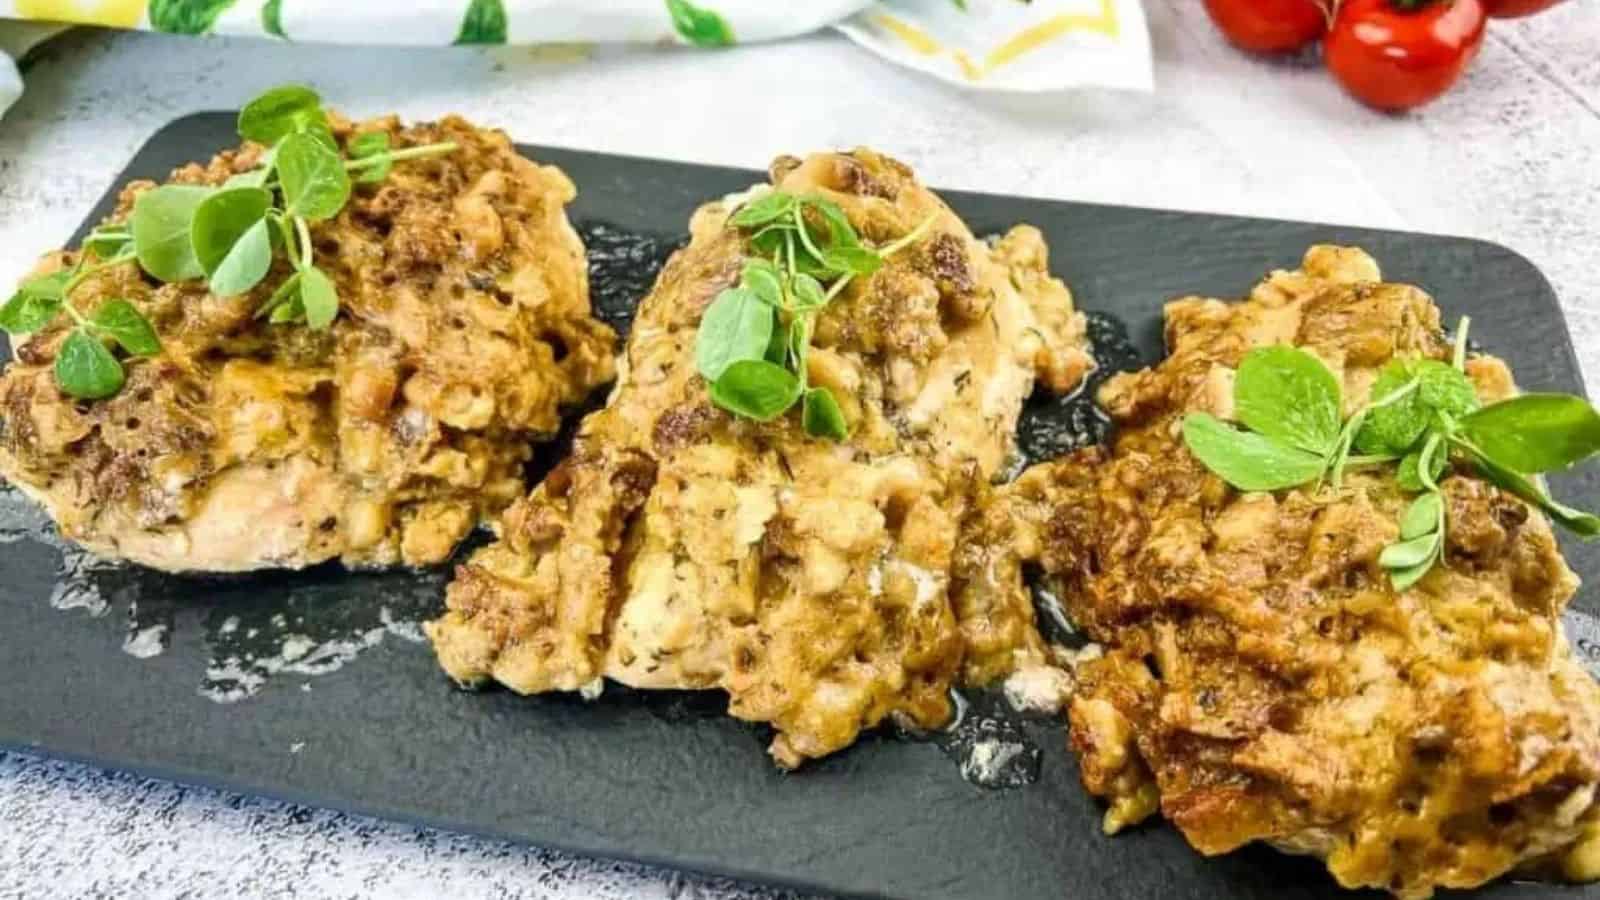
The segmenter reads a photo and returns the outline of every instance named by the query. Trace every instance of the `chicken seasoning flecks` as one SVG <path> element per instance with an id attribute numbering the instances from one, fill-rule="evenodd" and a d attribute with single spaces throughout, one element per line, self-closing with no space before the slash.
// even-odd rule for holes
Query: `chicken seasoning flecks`
<path id="1" fill-rule="evenodd" d="M 531 445 L 557 433 L 563 409 L 575 406 L 613 375 L 614 333 L 590 315 L 584 248 L 564 215 L 575 188 L 562 172 L 523 159 L 504 135 L 452 118 L 404 128 L 393 117 L 359 124 L 333 120 L 335 139 L 383 130 L 397 149 L 449 139 L 459 147 L 447 156 L 400 161 L 383 183 L 359 186 L 337 218 L 310 227 L 319 260 L 336 284 L 346 310 L 327 332 L 265 323 L 255 313 L 290 272 L 282 259 L 261 284 L 239 297 L 212 297 L 197 281 L 158 285 L 130 262 L 93 275 L 74 296 L 87 312 L 112 298 L 126 298 L 157 328 L 164 354 L 130 362 L 127 385 L 111 398 L 83 404 L 64 397 L 51 378 L 51 363 L 66 333 L 60 322 L 28 337 L 0 381 L 0 472 L 48 509 L 65 535 L 97 553 L 171 571 L 225 571 L 304 566 L 336 558 L 356 567 L 442 562 L 474 527 L 522 494 Z M 258 164 L 261 147 L 248 144 L 173 173 L 176 183 L 217 184 Z M 125 218 L 146 182 L 126 187 L 112 221 Z M 40 271 L 68 265 L 71 254 L 47 258 Z"/>
<path id="2" fill-rule="evenodd" d="M 766 424 L 735 418 L 711 405 L 693 356 L 700 316 L 713 298 L 740 278 L 747 236 L 726 224 L 737 203 L 710 203 L 695 214 L 690 245 L 673 257 L 640 307 L 610 404 L 582 424 L 571 455 L 503 518 L 502 540 L 472 557 L 448 592 L 449 613 L 427 627 L 443 667 L 463 683 L 496 680 L 520 692 L 594 690 L 604 677 L 638 688 L 719 689 L 730 694 L 729 714 L 775 727 L 771 754 L 785 768 L 837 751 L 882 721 L 930 732 L 951 720 L 950 687 L 957 682 L 994 682 L 1019 669 L 1048 664 L 1026 591 L 991 591 L 986 555 L 959 538 L 994 477 L 1013 456 L 1013 427 L 1036 378 L 1059 392 L 1075 388 L 1092 366 L 1084 341 L 1084 324 L 1063 284 L 1050 277 L 1042 237 L 1024 225 L 988 247 L 898 163 L 870 151 L 782 159 L 773 168 L 773 190 L 832 200 L 864 239 L 882 247 L 928 227 L 869 277 L 854 281 L 821 312 L 807 366 L 810 383 L 833 391 L 848 427 L 843 442 L 809 438 L 794 414 Z"/>
<path id="3" fill-rule="evenodd" d="M 1252 347 L 1291 343 L 1314 354 L 1338 376 L 1349 409 L 1364 403 L 1380 368 L 1397 356 L 1448 359 L 1435 305 L 1417 288 L 1381 283 L 1376 263 L 1358 249 L 1313 247 L 1299 271 L 1274 273 L 1242 304 L 1188 297 L 1167 305 L 1168 358 L 1152 369 L 1112 377 L 1099 396 L 1119 430 L 1110 448 L 1094 447 L 1030 470 L 1000 494 L 998 521 L 1019 528 L 1021 558 L 1039 565 L 1076 624 L 1105 651 L 1078 664 L 1068 720 L 1086 788 L 1110 801 L 1104 827 L 1113 832 L 1160 811 L 1204 854 L 1222 854 L 1256 840 L 1323 858 L 1339 882 L 1420 898 L 1441 887 L 1473 887 L 1511 871 L 1542 872 L 1583 881 L 1600 874 L 1600 689 L 1564 637 L 1560 617 L 1578 585 L 1541 514 L 1462 468 L 1439 482 L 1450 520 L 1445 559 L 1412 589 L 1397 592 L 1378 556 L 1396 537 L 1408 496 L 1381 468 L 1352 471 L 1341 490 L 1237 493 L 1182 448 L 1177 422 L 1196 410 L 1233 418 L 1233 370 Z M 1488 403 L 1516 393 L 1510 373 L 1499 359 L 1477 355 L 1464 366 L 1480 399 Z"/>

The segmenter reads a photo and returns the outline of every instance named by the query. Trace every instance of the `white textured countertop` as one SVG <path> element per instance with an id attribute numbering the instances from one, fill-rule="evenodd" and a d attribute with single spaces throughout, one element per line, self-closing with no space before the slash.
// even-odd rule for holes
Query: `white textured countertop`
<path id="1" fill-rule="evenodd" d="M 311 81 L 337 105 L 357 115 L 395 110 L 413 119 L 455 111 L 503 127 L 521 141 L 756 167 L 778 152 L 867 143 L 891 152 L 942 187 L 1455 233 L 1501 242 L 1528 256 L 1548 274 L 1563 302 L 1589 385 L 1600 382 L 1600 78 L 1600 1 L 1576 0 L 1531 21 L 1493 23 L 1482 54 L 1462 85 L 1421 114 L 1379 116 L 1354 105 L 1311 63 L 1269 64 L 1245 58 L 1223 45 L 1193 0 L 1147 0 L 1156 56 L 1156 95 L 974 96 L 897 69 L 832 36 L 710 54 L 652 48 L 602 50 L 590 57 L 528 49 L 391 51 L 79 32 L 51 44 L 27 73 L 28 93 L 0 122 L 0 284 L 10 284 L 76 226 L 128 157 L 159 125 L 194 110 L 233 107 L 263 87 L 289 79 Z M 70 764 L 0 753 L 0 897 L 336 896 L 341 897 L 731 898 L 779 896 L 768 891 L 112 774 Z M 1070 281 L 1071 247 L 1059 247 L 1057 262 Z"/>

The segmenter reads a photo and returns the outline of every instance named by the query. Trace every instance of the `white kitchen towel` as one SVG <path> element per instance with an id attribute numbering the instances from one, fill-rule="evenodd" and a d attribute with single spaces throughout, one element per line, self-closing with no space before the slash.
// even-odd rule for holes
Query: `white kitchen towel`
<path id="1" fill-rule="evenodd" d="M 11 103 L 20 87 L 15 67 L 4 49 L 5 34 L 33 22 L 66 22 L 189 34 L 247 35 L 277 40 L 425 45 L 572 42 L 674 42 L 706 47 L 781 39 L 832 26 L 868 49 L 911 68 L 969 88 L 1032 92 L 1087 87 L 1150 90 L 1151 65 L 1148 35 L 1140 0 L 808 0 L 804 3 L 757 0 L 416 0 L 400 4 L 389 0 L 39 0 L 0 0 L 0 112 Z"/>

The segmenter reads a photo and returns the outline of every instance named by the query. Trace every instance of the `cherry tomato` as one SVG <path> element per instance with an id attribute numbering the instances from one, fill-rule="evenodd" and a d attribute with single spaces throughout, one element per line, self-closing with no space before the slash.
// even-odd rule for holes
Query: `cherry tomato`
<path id="1" fill-rule="evenodd" d="M 1561 0 L 1483 0 L 1488 15 L 1493 18 L 1515 18 L 1534 14 L 1555 5 Z"/>
<path id="2" fill-rule="evenodd" d="M 1391 111 L 1409 109 L 1431 101 L 1446 91 L 1474 58 L 1483 40 L 1486 18 L 1482 0 L 1344 0 L 1324 42 L 1324 61 L 1348 92 L 1375 108 Z"/>
<path id="3" fill-rule="evenodd" d="M 1204 0 L 1208 13 L 1226 37 L 1239 48 L 1255 52 L 1288 52 L 1304 47 L 1323 34 L 1327 26 L 1327 16 L 1318 0 Z"/>

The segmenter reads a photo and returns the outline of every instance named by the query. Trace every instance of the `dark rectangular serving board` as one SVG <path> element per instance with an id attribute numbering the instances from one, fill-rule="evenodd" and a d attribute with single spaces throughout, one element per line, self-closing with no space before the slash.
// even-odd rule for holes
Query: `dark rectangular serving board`
<path id="1" fill-rule="evenodd" d="M 904 898 L 1216 897 L 1303 898 L 1339 895 L 1319 865 L 1257 848 L 1215 860 L 1202 859 L 1159 822 L 1110 840 L 1099 833 L 1101 807 L 1081 790 L 1060 726 L 1034 723 L 1029 734 L 1043 749 L 1040 778 L 1018 789 L 990 790 L 968 784 L 936 745 L 880 735 L 794 774 L 781 774 L 766 758 L 761 730 L 715 715 L 715 706 L 684 695 L 649 697 L 609 690 L 600 701 L 454 691 L 406 623 L 427 617 L 441 605 L 444 573 L 348 574 L 336 568 L 222 580 L 177 578 L 121 569 L 101 571 L 60 549 L 36 523 L 0 532 L 0 745 L 177 780 L 543 845 L 842 894 Z M 1498 245 L 1453 237 L 951 192 L 945 196 L 979 234 L 1031 222 L 1048 236 L 1055 271 L 1070 284 L 1081 307 L 1121 318 L 1146 364 L 1161 355 L 1161 304 L 1182 293 L 1240 296 L 1271 267 L 1293 267 L 1309 244 L 1329 241 L 1363 246 L 1378 258 L 1388 279 L 1421 284 L 1438 298 L 1449 320 L 1470 313 L 1483 348 L 1510 359 L 1524 388 L 1582 392 L 1579 368 L 1553 289 L 1529 261 Z M 528 156 L 562 166 L 580 188 L 572 219 L 677 240 L 698 203 L 757 181 L 757 172 L 528 146 Z M 152 137 L 119 179 L 162 178 L 173 167 L 235 143 L 230 114 L 202 114 L 178 120 Z M 1554 480 L 1558 495 L 1584 508 L 1600 507 L 1600 474 L 1593 469 Z M 1600 584 L 1600 554 L 1569 542 L 1570 560 L 1587 582 Z M 1576 897 L 1573 888 L 1501 884 L 1486 895 Z M 1600 654 L 1592 619 L 1576 612 L 1571 620 L 1590 665 Z M 1575 605 L 1600 613 L 1596 590 L 1586 589 Z M 85 228 L 111 209 L 116 187 L 87 218 Z M 230 691 L 251 696 L 218 703 Z"/>

